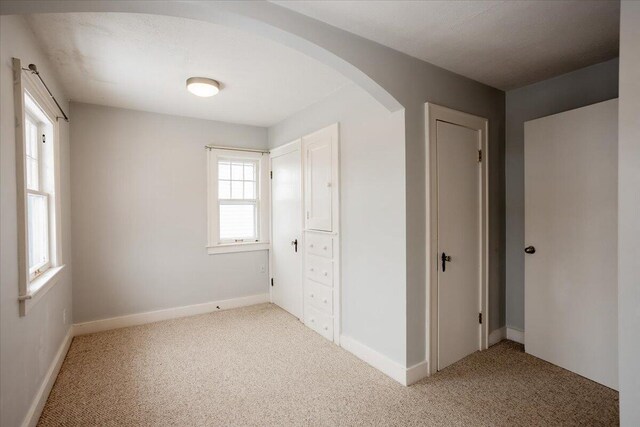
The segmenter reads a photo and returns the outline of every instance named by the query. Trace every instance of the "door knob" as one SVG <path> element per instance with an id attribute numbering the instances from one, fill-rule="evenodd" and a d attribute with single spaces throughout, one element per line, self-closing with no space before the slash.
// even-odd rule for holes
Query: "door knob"
<path id="1" fill-rule="evenodd" d="M 534 246 L 529 246 L 524 249 L 525 253 L 529 254 L 533 254 L 537 251 L 536 250 Z"/>
<path id="2" fill-rule="evenodd" d="M 451 256 L 445 255 L 447 254 L 443 252 L 441 256 L 442 266 L 442 271 L 445 272 L 446 268 L 446 262 L 451 262 Z"/>
<path id="3" fill-rule="evenodd" d="M 298 240 L 296 239 L 292 241 L 291 240 L 291 245 L 294 246 L 294 249 L 297 254 L 298 244 Z"/>

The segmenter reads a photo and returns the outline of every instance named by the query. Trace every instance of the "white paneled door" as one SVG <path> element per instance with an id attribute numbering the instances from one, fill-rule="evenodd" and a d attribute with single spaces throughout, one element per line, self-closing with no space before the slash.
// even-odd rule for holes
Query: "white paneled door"
<path id="1" fill-rule="evenodd" d="M 272 240 L 271 263 L 273 281 L 271 291 L 271 301 L 302 320 L 303 313 L 302 254 L 303 245 L 302 240 L 302 202 L 301 161 L 300 142 L 296 141 L 290 145 L 272 151 L 271 165 L 272 177 L 271 183 L 272 209 Z"/>
<path id="2" fill-rule="evenodd" d="M 525 123 L 525 282 L 525 346 L 526 352 L 612 388 L 617 389 L 617 115 L 617 100 L 611 100 Z"/>
<path id="3" fill-rule="evenodd" d="M 437 192 L 438 208 L 437 212 L 438 232 L 438 371 L 479 349 L 480 337 L 480 326 L 479 322 L 481 277 L 481 169 L 478 157 L 481 142 L 478 130 L 437 120 Z"/>

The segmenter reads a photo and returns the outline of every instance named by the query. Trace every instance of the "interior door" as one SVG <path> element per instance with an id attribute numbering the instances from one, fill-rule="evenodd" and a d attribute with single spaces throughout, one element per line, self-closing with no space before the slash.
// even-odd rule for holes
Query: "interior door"
<path id="1" fill-rule="evenodd" d="M 528 247 L 525 256 L 525 346 L 526 352 L 613 388 L 617 388 L 617 101 L 612 100 L 525 123 L 525 243 Z"/>
<path id="2" fill-rule="evenodd" d="M 294 150 L 286 150 L 281 154 L 272 155 L 271 163 L 272 177 L 271 183 L 272 207 L 272 240 L 271 263 L 273 283 L 271 291 L 272 301 L 298 318 L 302 319 L 303 296 L 302 281 L 302 233 L 301 164 L 300 145 L 298 141 Z"/>
<path id="3" fill-rule="evenodd" d="M 332 231 L 332 148 L 332 134 L 331 129 L 326 129 L 304 138 L 306 160 L 305 195 L 306 201 L 305 205 L 306 211 L 306 228 L 311 230 Z"/>
<path id="4" fill-rule="evenodd" d="M 438 120 L 436 133 L 438 190 L 438 248 L 439 258 L 438 281 L 438 366 L 439 370 L 478 350 L 480 342 L 480 327 L 479 323 L 481 278 L 480 274 L 481 252 L 481 199 L 480 165 L 478 161 L 478 152 L 481 143 L 479 131 Z"/>

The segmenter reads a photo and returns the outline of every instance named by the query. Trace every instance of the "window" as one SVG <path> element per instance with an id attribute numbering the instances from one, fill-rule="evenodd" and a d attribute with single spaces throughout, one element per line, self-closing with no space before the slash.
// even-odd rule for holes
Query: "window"
<path id="1" fill-rule="evenodd" d="M 268 199 L 266 195 L 268 190 L 266 170 L 266 156 L 261 153 L 214 149 L 209 151 L 209 190 L 209 253 L 231 252 L 266 249 L 269 245 L 266 238 L 268 234 L 267 207 Z"/>
<path id="2" fill-rule="evenodd" d="M 30 306 L 34 304 L 57 282 L 57 278 L 63 267 L 61 256 L 60 234 L 61 230 L 60 218 L 59 183 L 57 182 L 58 130 L 59 125 L 56 119 L 55 106 L 41 84 L 28 73 L 20 73 L 21 77 L 14 82 L 19 96 L 14 99 L 16 118 L 16 122 L 22 125 L 15 128 L 23 131 L 16 134 L 16 177 L 19 184 L 17 195 L 18 199 L 19 263 L 20 267 L 19 288 L 20 315 L 26 315 Z"/>
<path id="3" fill-rule="evenodd" d="M 49 226 L 50 218 L 49 213 L 50 195 L 46 190 L 46 182 L 49 178 L 44 170 L 44 158 L 45 150 L 40 146 L 46 142 L 45 128 L 51 124 L 42 121 L 34 115 L 35 102 L 27 95 L 25 95 L 25 104 L 27 108 L 25 116 L 25 165 L 26 169 L 27 215 L 28 257 L 29 277 L 30 283 L 35 278 L 46 271 L 50 266 L 50 249 Z"/>

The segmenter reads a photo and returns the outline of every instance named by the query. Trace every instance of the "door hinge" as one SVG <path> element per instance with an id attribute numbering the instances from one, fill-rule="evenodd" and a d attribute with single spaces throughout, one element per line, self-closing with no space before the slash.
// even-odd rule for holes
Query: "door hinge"
<path id="1" fill-rule="evenodd" d="M 479 322 L 479 324 L 482 324 L 482 313 L 479 313 L 479 318 L 478 316 Z"/>
<path id="2" fill-rule="evenodd" d="M 270 179 L 273 179 L 273 171 L 270 171 Z"/>
<path id="3" fill-rule="evenodd" d="M 274 284 L 274 279 L 273 278 L 269 279 L 271 280 L 271 285 L 273 288 Z"/>
<path id="4" fill-rule="evenodd" d="M 482 160 L 482 150 L 478 150 L 478 162 L 481 162 Z"/>

